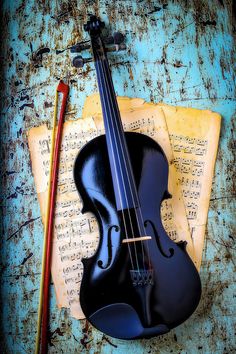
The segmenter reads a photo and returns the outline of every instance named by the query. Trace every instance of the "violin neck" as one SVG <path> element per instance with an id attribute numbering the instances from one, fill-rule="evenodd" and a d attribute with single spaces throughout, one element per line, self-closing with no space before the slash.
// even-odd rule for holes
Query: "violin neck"
<path id="1" fill-rule="evenodd" d="M 139 204 L 136 186 L 134 180 L 132 169 L 124 132 L 117 101 L 108 61 L 106 57 L 96 59 L 95 66 L 98 80 L 98 84 L 103 115 L 106 137 L 109 158 L 115 195 L 117 210 L 120 210 L 139 207 Z"/>

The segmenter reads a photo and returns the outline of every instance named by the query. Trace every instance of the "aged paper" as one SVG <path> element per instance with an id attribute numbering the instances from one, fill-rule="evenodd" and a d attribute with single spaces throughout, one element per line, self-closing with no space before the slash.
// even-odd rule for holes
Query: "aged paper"
<path id="1" fill-rule="evenodd" d="M 221 119 L 219 114 L 206 110 L 201 110 L 190 108 L 176 107 L 160 104 L 144 103 L 143 99 L 130 99 L 126 97 L 118 97 L 118 103 L 121 111 L 125 111 L 143 106 L 158 107 L 162 109 L 164 113 L 169 134 L 174 158 L 174 164 L 176 168 L 178 176 L 178 180 L 181 185 L 188 220 L 194 245 L 195 253 L 195 263 L 200 270 L 208 212 L 212 182 L 219 138 Z M 101 107 L 98 94 L 96 94 L 88 97 L 84 105 L 83 116 L 101 114 Z M 170 169 L 174 167 L 170 164 Z"/>
<path id="2" fill-rule="evenodd" d="M 197 259 L 197 266 L 200 270 L 203 247 L 204 247 L 204 238 L 211 192 L 211 188 L 220 132 L 221 118 L 219 114 L 206 110 L 200 110 L 191 108 L 173 107 L 162 104 L 158 106 L 163 109 L 167 124 L 174 156 L 174 162 L 179 175 L 178 180 L 181 185 L 188 219 Z"/>
<path id="3" fill-rule="evenodd" d="M 64 124 L 59 170 L 58 191 L 56 204 L 52 266 L 52 275 L 55 287 L 58 307 L 70 307 L 71 315 L 77 318 L 84 318 L 79 302 L 80 283 L 83 269 L 81 259 L 95 253 L 98 241 L 98 230 L 96 221 L 92 215 L 87 214 L 81 215 L 81 203 L 74 184 L 72 171 L 75 158 L 79 150 L 85 143 L 104 131 L 99 114 L 93 114 L 93 118 L 86 118 Z M 162 146 L 170 163 L 169 186 L 169 191 L 173 194 L 173 198 L 163 203 L 162 212 L 163 223 L 170 237 L 176 241 L 187 240 L 187 251 L 195 262 L 195 253 L 186 216 L 184 205 L 174 163 L 174 157 L 172 152 L 165 119 L 163 112 L 160 107 L 144 104 L 142 100 L 137 99 L 129 106 L 125 105 L 121 112 L 125 130 L 142 132 L 152 137 Z M 50 132 L 45 125 L 30 130 L 28 138 L 33 170 L 43 221 L 46 210 L 46 201 L 50 146 Z"/>
<path id="4" fill-rule="evenodd" d="M 71 315 L 76 318 L 84 318 L 79 302 L 79 292 L 81 279 L 83 270 L 81 258 L 92 255 L 97 246 L 98 238 L 98 233 L 96 220 L 92 215 L 86 214 L 86 216 L 81 214 L 82 205 L 75 186 L 72 173 L 74 161 L 79 150 L 83 145 L 97 135 L 97 131 L 92 118 L 81 121 L 79 124 L 76 122 L 64 123 L 59 170 L 57 198 L 56 202 L 52 262 L 52 276 L 54 284 L 58 307 L 66 307 L 71 309 Z M 43 126 L 33 128 L 29 131 L 28 140 L 32 164 L 32 168 L 39 200 L 43 222 L 45 221 L 49 169 L 50 147 L 50 137 L 51 133 L 44 124 Z"/>

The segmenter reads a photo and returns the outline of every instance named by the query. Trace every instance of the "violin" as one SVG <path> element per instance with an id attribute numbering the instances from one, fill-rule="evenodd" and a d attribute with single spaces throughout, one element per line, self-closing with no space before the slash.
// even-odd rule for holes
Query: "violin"
<path id="1" fill-rule="evenodd" d="M 82 213 L 91 212 L 96 218 L 99 226 L 100 240 L 96 251 L 91 257 L 82 259 L 84 269 L 80 292 L 81 307 L 88 321 L 95 327 L 107 335 L 122 339 L 148 338 L 166 333 L 186 320 L 195 310 L 199 302 L 201 294 L 201 284 L 198 272 L 186 251 L 186 242 L 176 243 L 169 238 L 162 224 L 160 213 L 161 202 L 170 196 L 167 189 L 168 181 L 168 162 L 163 150 L 153 139 L 140 133 L 124 132 L 113 84 L 102 32 L 104 25 L 97 16 L 91 16 L 84 28 L 90 35 L 105 128 L 105 135 L 98 136 L 86 144 L 79 152 L 74 165 L 74 178 L 76 186 L 83 203 Z"/>

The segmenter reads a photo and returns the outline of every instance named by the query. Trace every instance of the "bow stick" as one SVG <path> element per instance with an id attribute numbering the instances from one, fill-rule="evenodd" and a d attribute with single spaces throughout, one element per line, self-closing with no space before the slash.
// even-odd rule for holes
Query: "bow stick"
<path id="1" fill-rule="evenodd" d="M 60 150 L 65 112 L 68 94 L 69 92 L 69 86 L 62 81 L 60 81 L 57 88 L 55 102 L 55 106 L 53 126 L 52 136 L 51 151 L 50 163 L 49 182 L 48 199 L 44 237 L 44 244 L 42 266 L 42 271 L 40 287 L 40 297 L 38 313 L 38 321 L 35 354 L 39 354 L 40 344 L 40 332 L 41 334 L 41 353 L 46 354 L 48 341 L 47 339 L 48 329 L 49 307 L 49 294 L 50 276 L 53 230 L 55 205 L 57 188 L 58 176 L 58 171 L 60 154 Z M 55 147 L 54 147 L 56 119 L 57 113 L 58 93 L 62 93 L 63 95 L 56 138 Z M 42 318 L 42 333 L 41 330 L 41 316 Z"/>

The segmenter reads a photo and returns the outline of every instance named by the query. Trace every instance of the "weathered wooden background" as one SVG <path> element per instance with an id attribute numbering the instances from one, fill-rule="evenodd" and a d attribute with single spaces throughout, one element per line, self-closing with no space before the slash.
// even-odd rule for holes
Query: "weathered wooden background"
<path id="1" fill-rule="evenodd" d="M 57 55 L 56 50 L 63 49 L 84 38 L 83 25 L 89 12 L 99 14 L 112 31 L 120 31 L 126 34 L 127 51 L 111 55 L 112 70 L 117 94 L 133 97 L 141 97 L 148 101 L 163 101 L 168 104 L 210 109 L 220 113 L 223 117 L 220 144 L 213 186 L 201 275 L 203 286 L 203 296 L 198 310 L 188 321 L 165 336 L 148 340 L 126 341 L 112 339 L 95 330 L 84 321 L 79 322 L 71 318 L 67 310 L 57 311 L 52 285 L 50 337 L 50 353 L 57 353 L 215 353 L 232 353 L 236 351 L 234 341 L 235 291 L 234 287 L 235 274 L 234 241 L 235 213 L 235 193 L 233 177 L 235 162 L 233 153 L 234 145 L 234 123 L 233 116 L 235 112 L 234 69 L 234 58 L 233 54 L 235 29 L 233 22 L 233 1 L 227 0 L 170 1 L 114 0 L 69 0 L 4 0 L 2 4 L 1 22 L 2 49 L 0 54 L 2 75 L 1 102 L 1 214 L 2 218 L 1 239 L 2 268 L 1 287 L 1 353 L 33 353 L 36 329 L 37 307 L 39 292 L 40 270 L 43 231 L 31 168 L 26 133 L 29 128 L 51 120 L 55 88 L 59 78 L 66 75 L 67 70 L 71 71 L 71 89 L 67 115 L 68 119 L 79 117 L 86 96 L 96 91 L 97 87 L 93 64 L 87 66 L 81 75 L 71 68 L 69 51 Z"/>

